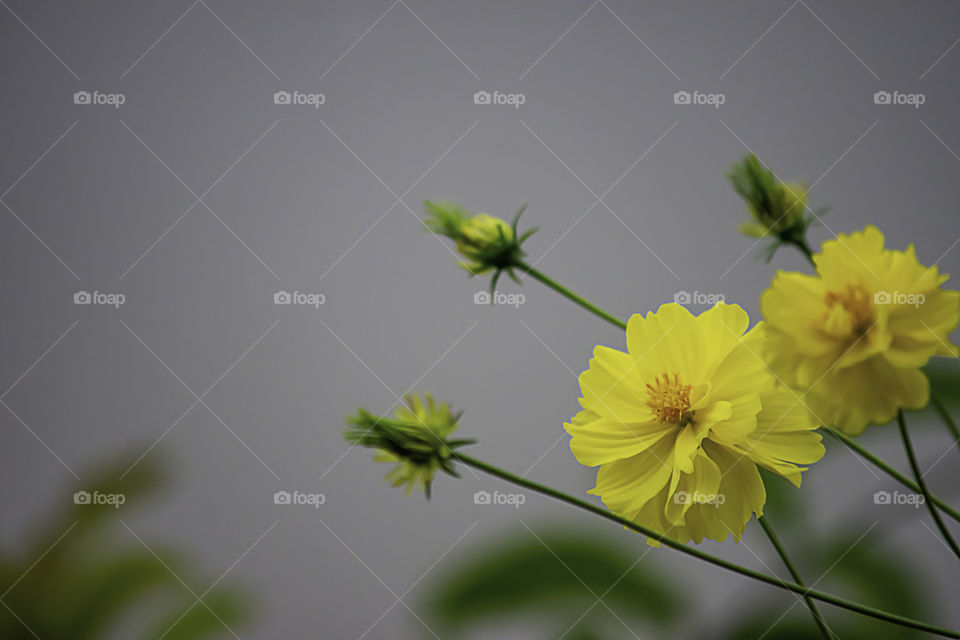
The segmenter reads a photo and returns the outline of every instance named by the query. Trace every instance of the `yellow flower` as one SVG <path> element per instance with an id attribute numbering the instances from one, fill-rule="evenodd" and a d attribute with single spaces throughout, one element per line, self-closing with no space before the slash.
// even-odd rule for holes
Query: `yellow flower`
<path id="1" fill-rule="evenodd" d="M 780 387 L 760 357 L 764 337 L 762 324 L 747 332 L 749 317 L 740 306 L 720 303 L 697 317 L 678 304 L 665 304 L 655 313 L 631 316 L 626 331 L 627 353 L 597 345 L 589 369 L 579 376 L 582 411 L 564 426 L 572 437 L 570 447 L 577 460 L 586 466 L 600 466 L 593 494 L 599 495 L 610 510 L 679 541 L 725 540 L 731 533 L 738 541 L 752 513 L 761 515 L 766 493 L 757 464 L 785 477 L 799 487 L 803 465 L 819 461 L 824 451 L 813 419 L 794 392 Z"/>
<path id="2" fill-rule="evenodd" d="M 949 277 L 918 263 L 912 245 L 904 252 L 884 248 L 884 235 L 874 226 L 824 243 L 821 254 L 814 256 L 818 276 L 780 271 L 762 298 L 762 308 L 770 335 L 768 358 L 771 367 L 787 384 L 806 393 L 805 402 L 817 418 L 854 436 L 863 432 L 868 423 L 885 424 L 894 418 L 898 409 L 919 409 L 929 402 L 929 382 L 920 369 L 934 355 L 958 356 L 958 350 L 947 338 L 960 322 L 960 292 L 939 288 Z"/>

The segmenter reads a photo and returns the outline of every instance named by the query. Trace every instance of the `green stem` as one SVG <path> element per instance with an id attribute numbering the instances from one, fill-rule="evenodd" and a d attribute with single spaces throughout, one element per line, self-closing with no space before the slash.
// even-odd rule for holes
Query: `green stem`
<path id="1" fill-rule="evenodd" d="M 511 473 L 477 459 L 458 453 L 453 453 L 454 457 L 465 464 L 506 481 L 564 502 L 614 522 L 683 553 L 728 570 L 764 583 L 884 621 L 945 637 L 960 639 L 960 632 L 936 626 L 849 601 L 839 597 L 775 578 L 706 553 L 676 541 L 595 505 L 570 495 Z"/>
<path id="2" fill-rule="evenodd" d="M 626 329 L 627 323 L 585 299 L 534 268 L 522 262 L 518 262 L 515 267 L 572 301 L 622 330 Z"/>
<path id="3" fill-rule="evenodd" d="M 899 410 L 897 416 L 900 431 L 906 454 L 920 490 L 930 513 L 943 538 L 954 554 L 960 561 L 960 548 L 949 532 L 940 516 L 938 509 L 933 503 L 932 498 L 928 490 L 916 457 L 907 428 L 903 412 Z"/>
<path id="4" fill-rule="evenodd" d="M 813 257 L 813 252 L 805 238 L 801 238 L 790 241 L 790 243 L 799 250 L 810 263 L 812 266 L 816 267 Z"/>
<path id="5" fill-rule="evenodd" d="M 765 516 L 760 516 L 758 521 L 792 577 L 797 584 L 801 586 L 805 586 L 795 566 L 790 559 L 785 549 L 780 542 L 768 520 Z M 818 609 L 815 602 L 809 595 L 805 595 L 803 598 L 815 621 L 822 635 L 828 640 L 833 640 L 834 636 L 829 630 Z"/>
<path id="6" fill-rule="evenodd" d="M 920 486 L 902 474 L 885 462 L 858 444 L 851 438 L 833 427 L 821 426 L 822 429 L 840 441 L 856 453 L 889 475 L 902 484 L 916 493 L 921 493 Z M 930 494 L 927 500 L 938 507 L 955 521 L 960 522 L 960 513 L 934 495 Z"/>
<path id="7" fill-rule="evenodd" d="M 960 442 L 960 432 L 955 422 L 943 402 L 935 395 L 931 394 L 931 404 L 949 429 L 953 437 L 955 444 Z"/>

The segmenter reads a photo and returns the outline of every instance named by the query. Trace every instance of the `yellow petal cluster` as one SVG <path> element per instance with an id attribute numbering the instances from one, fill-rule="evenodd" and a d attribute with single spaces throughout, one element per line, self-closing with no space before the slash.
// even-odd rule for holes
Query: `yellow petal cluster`
<path id="1" fill-rule="evenodd" d="M 593 494 L 599 495 L 610 510 L 669 537 L 682 541 L 739 539 L 752 514 L 761 515 L 766 496 L 758 465 L 800 484 L 802 466 L 820 460 L 824 451 L 815 421 L 794 392 L 781 387 L 762 359 L 764 331 L 762 324 L 748 331 L 749 319 L 742 307 L 720 303 L 696 317 L 679 304 L 664 304 L 658 311 L 630 317 L 626 331 L 626 352 L 597 345 L 587 371 L 579 377 L 582 411 L 566 425 L 573 454 L 585 466 L 600 466 Z"/>
<path id="2" fill-rule="evenodd" d="M 779 272 L 762 298 L 762 308 L 769 334 L 766 356 L 773 371 L 788 385 L 803 392 L 809 409 L 819 420 L 852 435 L 861 434 L 869 423 L 884 424 L 893 419 L 899 409 L 920 409 L 929 402 L 929 381 L 920 369 L 934 355 L 958 356 L 958 349 L 948 339 L 960 320 L 960 292 L 940 288 L 949 276 L 940 274 L 936 266 L 926 267 L 918 262 L 912 245 L 902 252 L 884 248 L 884 235 L 874 226 L 823 243 L 822 252 L 814 257 L 817 276 L 793 272 Z"/>

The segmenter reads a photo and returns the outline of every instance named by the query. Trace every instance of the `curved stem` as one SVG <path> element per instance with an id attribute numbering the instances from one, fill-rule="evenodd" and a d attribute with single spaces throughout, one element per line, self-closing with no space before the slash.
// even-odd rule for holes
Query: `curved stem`
<path id="1" fill-rule="evenodd" d="M 949 429 L 953 437 L 955 445 L 960 442 L 960 432 L 955 422 L 943 402 L 935 395 L 931 394 L 931 404 Z"/>
<path id="2" fill-rule="evenodd" d="M 626 329 L 627 323 L 585 299 L 534 268 L 522 262 L 518 262 L 515 267 L 572 301 L 622 330 Z"/>
<path id="3" fill-rule="evenodd" d="M 616 523 L 683 553 L 755 580 L 806 596 L 871 617 L 898 625 L 923 631 L 944 637 L 960 639 L 960 632 L 936 626 L 856 603 L 791 582 L 784 581 L 736 564 L 673 540 L 595 505 L 560 491 L 516 475 L 477 459 L 458 453 L 453 453 L 453 457 L 465 464 L 518 486 L 523 487 L 572 505 Z"/>
<path id="4" fill-rule="evenodd" d="M 903 411 L 899 410 L 897 415 L 898 423 L 906 454 L 920 490 L 930 513 L 944 540 L 960 561 L 960 549 L 942 520 L 937 508 L 933 503 L 915 455 L 906 425 Z"/>
<path id="5" fill-rule="evenodd" d="M 832 427 L 822 425 L 822 429 L 840 441 L 856 453 L 889 475 L 902 484 L 916 493 L 922 493 L 919 485 L 902 474 L 885 462 L 858 444 L 852 438 Z M 960 522 L 960 513 L 940 499 L 932 494 L 928 494 L 927 501 L 934 504 L 955 521 Z"/>
<path id="6" fill-rule="evenodd" d="M 758 521 L 792 577 L 797 584 L 801 586 L 805 586 L 795 566 L 790 559 L 785 549 L 780 542 L 768 520 L 765 516 L 760 516 Z M 815 602 L 809 595 L 805 595 L 803 598 L 815 621 L 822 635 L 828 640 L 833 640 L 834 636 L 829 630 L 818 609 Z"/>

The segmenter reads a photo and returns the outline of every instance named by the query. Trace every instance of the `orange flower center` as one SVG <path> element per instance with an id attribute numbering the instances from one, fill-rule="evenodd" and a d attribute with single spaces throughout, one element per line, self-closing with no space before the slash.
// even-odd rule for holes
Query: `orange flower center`
<path id="1" fill-rule="evenodd" d="M 825 301 L 829 309 L 828 316 L 828 327 L 835 329 L 843 329 L 842 333 L 848 331 L 854 336 L 859 338 L 865 335 L 876 322 L 876 318 L 871 294 L 863 287 L 859 285 L 847 285 L 846 290 L 839 292 L 831 291 L 826 294 Z"/>
<path id="2" fill-rule="evenodd" d="M 670 423 L 684 426 L 690 422 L 695 412 L 690 410 L 690 396 L 691 386 L 682 384 L 678 374 L 663 373 L 650 384 L 645 384 L 648 391 L 647 406 L 651 408 L 660 423 Z"/>

